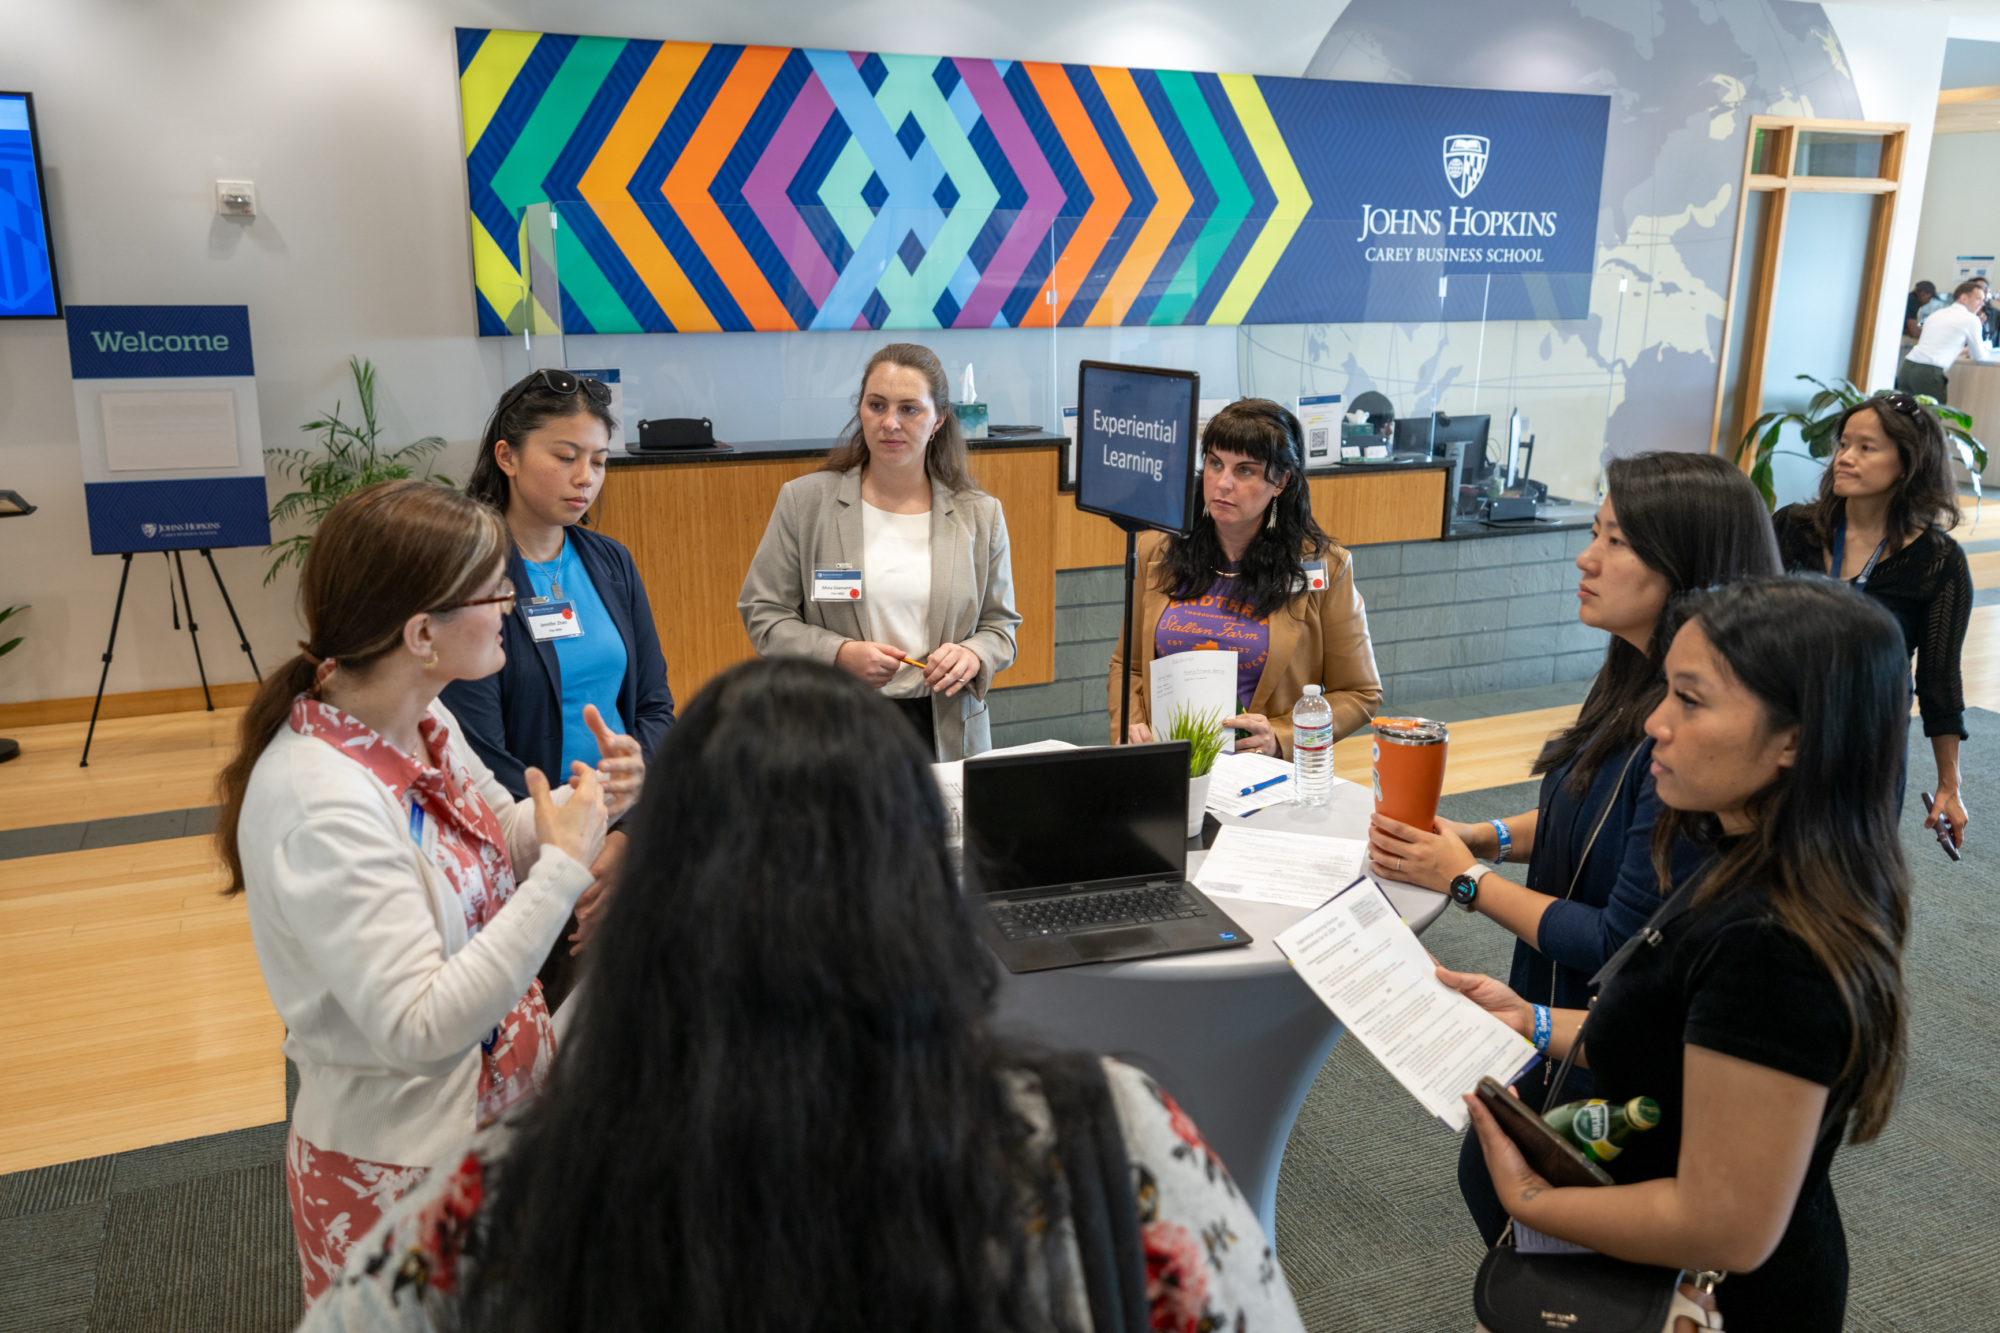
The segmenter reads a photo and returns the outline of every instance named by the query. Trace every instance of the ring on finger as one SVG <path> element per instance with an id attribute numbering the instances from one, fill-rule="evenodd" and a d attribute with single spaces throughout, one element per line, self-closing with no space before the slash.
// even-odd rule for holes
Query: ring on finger
<path id="1" fill-rule="evenodd" d="M 1398 873 L 1400 873 L 1403 867 L 1403 858 L 1399 856 L 1397 859 L 1395 868 Z"/>

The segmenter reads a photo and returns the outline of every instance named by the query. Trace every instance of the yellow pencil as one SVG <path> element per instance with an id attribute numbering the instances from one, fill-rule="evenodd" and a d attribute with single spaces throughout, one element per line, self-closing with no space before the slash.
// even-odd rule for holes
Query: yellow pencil
<path id="1" fill-rule="evenodd" d="M 900 660 L 906 664 L 926 671 L 930 668 L 927 663 L 914 660 L 904 655 Z"/>

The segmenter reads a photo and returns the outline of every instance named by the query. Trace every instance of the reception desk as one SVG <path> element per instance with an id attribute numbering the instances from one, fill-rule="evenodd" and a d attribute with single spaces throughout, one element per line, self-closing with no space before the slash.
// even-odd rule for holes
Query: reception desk
<path id="1" fill-rule="evenodd" d="M 2000 363 L 1983 364 L 1961 359 L 1948 373 L 1947 403 L 1973 417 L 1972 435 L 1988 445 L 1988 466 L 1982 477 L 1987 486 L 2000 484 L 2000 435 L 1994 428 L 2000 424 Z"/>
<path id="2" fill-rule="evenodd" d="M 753 655 L 736 609 L 737 594 L 783 484 L 820 467 L 834 440 L 794 440 L 734 444 L 730 453 L 613 454 L 606 483 L 592 517 L 593 527 L 628 546 L 648 591 L 676 696 L 685 700 L 714 674 Z M 995 681 L 1008 687 L 1048 683 L 1055 678 L 1055 577 L 1057 570 L 1116 565 L 1124 559 L 1125 535 L 1108 521 L 1076 510 L 1073 495 L 1060 490 L 1061 436 L 1007 436 L 973 441 L 970 462 L 977 484 L 1001 501 L 1009 530 L 1017 610 L 1022 614 L 1016 663 Z M 1360 465 L 1309 478 L 1314 515 L 1343 546 L 1440 538 L 1444 530 L 1444 465 Z"/>

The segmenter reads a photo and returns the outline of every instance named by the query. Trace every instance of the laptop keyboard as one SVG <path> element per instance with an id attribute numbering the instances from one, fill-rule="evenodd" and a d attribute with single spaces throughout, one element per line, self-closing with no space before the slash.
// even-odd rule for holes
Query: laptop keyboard
<path id="1" fill-rule="evenodd" d="M 989 904 L 987 909 L 1007 940 L 1019 940 L 1045 936 L 1058 936 L 1117 926 L 1152 924 L 1207 915 L 1206 907 L 1179 886 L 1148 886 L 1139 888 L 1057 896 L 1021 901 Z"/>

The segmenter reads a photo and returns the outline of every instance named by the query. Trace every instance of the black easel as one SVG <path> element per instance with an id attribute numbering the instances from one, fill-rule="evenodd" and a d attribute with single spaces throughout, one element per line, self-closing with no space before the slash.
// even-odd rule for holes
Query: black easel
<path id="1" fill-rule="evenodd" d="M 79 766 L 86 767 L 112 660 L 134 552 L 122 553 L 123 569 L 97 692 Z M 180 586 L 180 603 L 187 609 L 187 627 L 193 647 L 207 711 L 215 711 L 200 652 L 197 630 L 180 550 L 163 552 L 169 563 L 169 595 L 172 602 L 174 578 L 177 573 Z M 239 638 L 239 646 L 249 659 L 255 677 L 261 684 L 261 674 L 210 548 L 196 548 L 209 565 Z M 175 629 L 179 628 L 179 605 L 174 609 Z"/>

